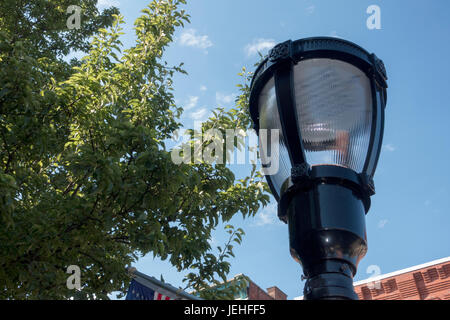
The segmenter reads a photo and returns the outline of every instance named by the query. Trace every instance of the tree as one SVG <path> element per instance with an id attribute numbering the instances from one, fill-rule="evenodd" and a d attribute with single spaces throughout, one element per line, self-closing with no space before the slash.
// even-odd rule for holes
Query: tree
<path id="1" fill-rule="evenodd" d="M 48 1 L 38 0 L 26 1 L 3 0 L 0 6 L 0 297 L 4 299 L 62 299 L 74 296 L 81 298 L 105 298 L 113 291 L 126 291 L 130 279 L 123 270 L 141 255 L 150 254 L 168 260 L 180 272 L 192 269 L 185 279 L 187 287 L 199 291 L 205 298 L 230 298 L 233 291 L 216 292 L 207 288 L 225 279 L 231 265 L 226 259 L 233 255 L 232 242 L 241 243 L 243 230 L 229 225 L 230 240 L 216 256 L 208 241 L 220 221 L 227 222 L 240 211 L 244 217 L 255 215 L 260 206 L 268 203 L 267 187 L 255 167 L 248 177 L 238 180 L 226 165 L 206 162 L 175 164 L 165 143 L 180 126 L 179 119 L 183 109 L 174 103 L 172 78 L 175 73 L 185 73 L 181 66 L 169 66 L 163 59 L 164 50 L 170 43 L 176 28 L 189 21 L 189 16 L 181 8 L 185 0 L 152 1 L 135 22 L 136 44 L 125 51 L 119 40 L 123 19 L 114 8 L 98 13 L 93 0 Z M 247 114 L 249 74 L 244 71 L 240 94 L 231 110 L 220 109 L 202 126 L 202 132 L 212 127 L 223 131 L 230 128 L 250 128 L 250 120 Z M 82 8 L 82 27 L 71 34 L 66 27 L 66 7 L 75 4 Z M 78 265 L 81 269 L 81 290 L 75 293 L 66 286 L 68 265 Z M 71 49 L 86 51 L 87 55 L 80 61 L 65 62 L 64 57 Z M 212 139 L 203 141 L 202 148 L 208 147 Z M 195 145 L 199 140 L 193 135 L 191 144 Z M 239 146 L 239 138 L 232 145 Z"/>

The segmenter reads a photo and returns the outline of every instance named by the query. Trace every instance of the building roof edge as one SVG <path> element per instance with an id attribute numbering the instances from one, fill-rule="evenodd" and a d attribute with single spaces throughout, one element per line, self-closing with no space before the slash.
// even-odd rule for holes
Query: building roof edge
<path id="1" fill-rule="evenodd" d="M 380 275 L 378 276 L 370 277 L 366 279 L 354 282 L 354 287 L 360 285 L 377 281 L 396 276 L 400 274 L 402 274 L 425 268 L 430 267 L 434 265 L 441 264 L 450 261 L 450 256 L 448 257 L 442 258 L 418 265 L 406 268 L 389 273 Z"/>
<path id="2" fill-rule="evenodd" d="M 447 257 L 443 258 L 442 258 L 425 263 L 406 268 L 389 273 L 380 275 L 378 276 L 370 277 L 366 279 L 354 282 L 354 287 L 368 283 L 369 283 L 385 279 L 396 276 L 402 274 L 414 271 L 425 268 L 444 263 L 450 261 L 450 256 Z M 303 294 L 302 296 L 294 297 L 293 300 L 303 300 Z"/>

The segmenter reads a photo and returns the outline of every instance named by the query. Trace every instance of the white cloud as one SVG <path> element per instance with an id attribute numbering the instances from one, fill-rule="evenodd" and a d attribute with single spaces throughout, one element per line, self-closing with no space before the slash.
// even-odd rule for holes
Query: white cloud
<path id="1" fill-rule="evenodd" d="M 216 92 L 216 103 L 220 106 L 226 106 L 231 104 L 234 103 L 234 102 L 236 98 L 236 94 L 232 93 L 227 95 L 220 92 Z"/>
<path id="2" fill-rule="evenodd" d="M 264 53 L 262 52 L 272 48 L 276 45 L 276 43 L 273 39 L 269 39 L 259 38 L 258 39 L 254 39 L 252 43 L 246 45 L 244 49 L 244 50 L 248 57 L 255 55 L 259 52 Z"/>
<path id="3" fill-rule="evenodd" d="M 382 219 L 384 220 L 380 220 L 378 223 L 378 228 L 384 228 L 384 227 L 388 222 L 388 220 L 386 219 Z"/>
<path id="4" fill-rule="evenodd" d="M 270 203 L 269 205 L 264 208 L 258 213 L 257 212 L 256 217 L 255 226 L 276 225 L 276 224 L 280 225 L 284 225 L 283 224 L 279 219 L 277 213 L 277 207 L 276 203 Z"/>
<path id="5" fill-rule="evenodd" d="M 120 2 L 117 0 L 98 0 L 97 7 L 102 9 L 104 8 L 108 8 L 114 6 L 114 7 L 118 7 L 120 6 Z"/>
<path id="6" fill-rule="evenodd" d="M 332 37 L 339 38 L 339 37 L 336 30 L 334 30 L 328 34 Z"/>
<path id="7" fill-rule="evenodd" d="M 307 15 L 308 14 L 310 14 L 314 13 L 315 9 L 315 7 L 316 6 L 312 5 L 306 8 Z"/>
<path id="8" fill-rule="evenodd" d="M 210 244 L 211 248 L 212 246 L 216 246 L 218 243 L 216 239 L 215 239 L 212 235 L 210 239 L 208 239 L 209 246 Z"/>
<path id="9" fill-rule="evenodd" d="M 205 108 L 201 108 L 196 111 L 190 113 L 189 116 L 192 119 L 198 121 L 205 120 L 205 116 L 206 116 L 208 110 Z"/>
<path id="10" fill-rule="evenodd" d="M 200 91 L 206 91 L 207 89 L 208 88 L 204 85 L 201 85 L 200 87 Z"/>
<path id="11" fill-rule="evenodd" d="M 213 44 L 209 39 L 207 35 L 197 35 L 197 31 L 194 29 L 186 29 L 181 35 L 179 39 L 180 44 L 184 46 L 197 47 L 195 48 L 205 49 L 212 46 Z"/>
<path id="12" fill-rule="evenodd" d="M 261 212 L 258 217 L 258 221 L 256 223 L 257 226 L 261 226 L 270 224 L 274 224 L 274 216 L 269 213 L 265 212 Z"/>
<path id="13" fill-rule="evenodd" d="M 383 145 L 384 149 L 390 152 L 392 152 L 396 150 L 396 147 L 392 144 L 385 144 L 387 145 Z"/>
<path id="14" fill-rule="evenodd" d="M 188 99 L 188 101 L 184 108 L 184 110 L 189 110 L 193 108 L 197 105 L 199 98 L 198 96 L 189 96 Z"/>

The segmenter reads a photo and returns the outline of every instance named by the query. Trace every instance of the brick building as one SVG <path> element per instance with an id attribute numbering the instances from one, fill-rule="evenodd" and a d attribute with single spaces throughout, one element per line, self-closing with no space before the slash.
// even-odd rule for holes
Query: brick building
<path id="1" fill-rule="evenodd" d="M 354 288 L 360 300 L 450 300 L 450 257 L 441 259 L 422 264 L 375 277 L 360 281 L 354 282 Z M 304 296 L 293 298 L 296 300 L 302 300 Z"/>
<path id="2" fill-rule="evenodd" d="M 360 300 L 450 300 L 450 255 L 449 257 L 429 262 L 375 277 L 373 277 L 360 281 L 354 282 L 354 288 Z M 245 288 L 236 296 L 236 300 L 287 300 L 287 295 L 276 286 L 270 287 L 266 291 L 261 288 L 250 279 Z M 294 300 L 302 300 L 303 296 L 294 298 Z M 232 280 L 238 279 L 242 275 L 237 275 Z"/>
<path id="3" fill-rule="evenodd" d="M 355 292 L 357 293 L 360 300 L 450 300 L 450 257 L 448 257 L 420 265 L 401 270 L 360 281 L 354 283 Z"/>
<path id="4" fill-rule="evenodd" d="M 248 292 L 246 300 L 287 300 L 287 295 L 276 286 L 271 287 L 266 289 L 268 290 L 266 292 L 253 282 L 251 280 L 248 287 Z"/>
<path id="5" fill-rule="evenodd" d="M 270 287 L 266 291 L 261 288 L 250 279 L 246 283 L 246 287 L 236 296 L 235 300 L 287 300 L 287 295 L 276 286 Z M 241 275 L 237 275 L 230 281 L 237 281 L 234 279 L 240 279 Z M 236 280 L 239 281 L 241 280 Z"/>

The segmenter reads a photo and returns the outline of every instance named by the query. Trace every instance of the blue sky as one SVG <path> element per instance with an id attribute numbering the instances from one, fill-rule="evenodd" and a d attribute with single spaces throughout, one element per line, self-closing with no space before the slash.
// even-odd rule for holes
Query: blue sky
<path id="1" fill-rule="evenodd" d="M 176 39 L 166 53 L 166 60 L 173 64 L 184 62 L 189 75 L 175 77 L 175 94 L 177 102 L 186 109 L 182 119 L 186 124 L 206 118 L 210 110 L 219 105 L 230 106 L 238 91 L 236 85 L 240 80 L 237 75 L 243 66 L 252 72 L 254 63 L 258 61 L 258 50 L 264 53 L 278 42 L 313 36 L 336 36 L 356 43 L 384 60 L 389 77 L 388 100 L 383 148 L 375 177 L 376 194 L 372 199 L 372 206 L 366 220 L 369 249 L 365 258 L 361 261 L 355 280 L 365 279 L 375 274 L 366 272 L 370 266 L 377 265 L 383 274 L 450 255 L 450 165 L 450 59 L 450 18 L 450 2 L 446 0 L 419 1 L 403 0 L 391 1 L 369 0 L 320 1 L 300 0 L 293 1 L 239 0 L 214 1 L 208 0 L 191 0 L 185 8 L 191 16 L 191 23 L 176 31 Z M 289 299 L 302 295 L 304 282 L 300 278 L 302 272 L 300 266 L 289 256 L 287 227 L 276 219 L 276 203 L 273 198 L 271 204 L 259 212 L 255 218 L 243 220 L 239 217 L 233 218 L 232 223 L 243 228 L 246 233 L 243 244 L 235 248 L 230 277 L 243 272 L 264 289 L 276 285 L 287 294 Z M 110 4 L 118 6 L 127 23 L 123 40 L 125 46 L 132 46 L 134 33 L 132 29 L 134 20 L 149 1 L 145 0 L 99 0 L 100 7 Z M 168 263 L 155 260 L 151 257 L 142 257 L 135 266 L 139 271 L 158 277 L 162 274 L 165 280 L 175 286 L 182 286 L 183 274 L 178 273 Z M 378 5 L 381 10 L 381 30 L 369 30 L 365 24 L 369 15 L 365 10 L 371 5 Z M 219 228 L 211 243 L 221 246 L 227 235 Z M 249 166 L 233 166 L 237 175 L 244 175 Z"/>

